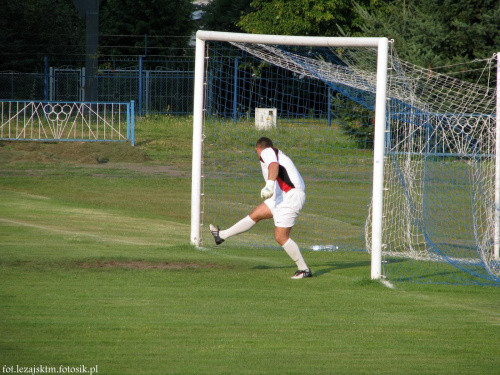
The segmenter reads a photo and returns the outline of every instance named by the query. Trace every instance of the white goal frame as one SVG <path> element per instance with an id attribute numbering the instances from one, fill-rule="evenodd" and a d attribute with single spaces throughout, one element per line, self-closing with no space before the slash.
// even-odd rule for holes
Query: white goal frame
<path id="1" fill-rule="evenodd" d="M 375 123 L 374 146 L 372 202 L 372 237 L 371 260 L 371 279 L 381 279 L 382 245 L 383 189 L 385 145 L 388 51 L 388 38 L 383 38 L 286 36 L 236 33 L 208 31 L 201 30 L 196 33 L 196 49 L 193 125 L 192 178 L 191 213 L 191 244 L 201 247 L 201 205 L 203 130 L 204 110 L 205 52 L 205 45 L 207 41 L 214 41 L 282 45 L 330 47 L 369 47 L 378 49 L 377 62 L 377 77 L 375 107 Z"/>

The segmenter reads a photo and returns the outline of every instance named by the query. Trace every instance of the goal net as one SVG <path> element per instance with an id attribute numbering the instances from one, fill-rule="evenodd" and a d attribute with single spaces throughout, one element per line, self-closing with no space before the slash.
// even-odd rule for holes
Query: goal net
<path id="1" fill-rule="evenodd" d="M 403 61 L 392 55 L 389 79 L 388 115 L 384 175 L 383 235 L 385 270 L 393 279 L 440 283 L 467 283 L 493 285 L 500 283 L 500 265 L 498 251 L 499 202 L 498 197 L 498 120 L 496 116 L 497 94 L 497 77 L 495 56 L 490 59 L 476 61 L 456 67 L 460 75 L 473 74 L 476 78 L 476 83 L 455 78 L 456 73 L 447 75 L 421 68 Z M 370 216 L 367 217 L 367 247 L 371 248 Z"/>
<path id="2" fill-rule="evenodd" d="M 290 37 L 269 43 L 263 36 L 250 36 L 249 41 L 225 39 L 229 34 L 208 32 L 203 49 L 197 48 L 197 80 L 201 66 L 203 91 L 195 100 L 193 154 L 192 242 L 198 245 L 215 246 L 207 225 L 211 223 L 225 229 L 247 215 L 261 201 L 259 195 L 264 183 L 255 149 L 255 141 L 265 135 L 294 160 L 306 183 L 306 204 L 291 235 L 303 250 L 347 251 L 370 251 L 378 246 L 382 249 L 384 274 L 393 279 L 422 280 L 425 274 L 435 281 L 470 278 L 486 283 L 498 282 L 498 271 L 493 249 L 495 172 L 494 90 L 417 68 L 398 59 L 394 53 L 389 54 L 387 89 L 382 98 L 383 106 L 377 108 L 377 68 L 380 55 L 376 43 L 361 44 L 357 38 L 328 38 L 329 42 L 303 44 L 301 40 L 314 41 L 305 37 Z M 278 248 L 273 235 L 274 223 L 259 222 L 251 231 L 229 239 L 232 245 Z M 377 169 L 381 167 L 384 181 L 376 182 Z M 374 139 L 382 140 L 382 156 L 374 143 Z M 201 117 L 203 126 L 199 136 L 196 130 Z M 375 225 L 382 229 L 381 238 L 371 238 L 378 234 Z"/>

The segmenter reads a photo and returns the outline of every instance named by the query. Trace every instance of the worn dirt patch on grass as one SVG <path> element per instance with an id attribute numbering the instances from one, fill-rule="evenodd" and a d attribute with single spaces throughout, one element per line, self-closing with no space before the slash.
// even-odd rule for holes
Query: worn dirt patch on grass
<path id="1" fill-rule="evenodd" d="M 104 178 L 109 176 L 106 170 L 112 168 L 114 169 L 127 170 L 148 175 L 176 177 L 190 177 L 191 165 L 179 163 L 179 165 L 156 165 L 137 163 L 109 163 L 92 166 L 95 170 L 102 169 L 104 173 L 98 173 L 94 174 L 94 177 L 99 177 Z"/>
<path id="2" fill-rule="evenodd" d="M 104 164 L 110 162 L 124 162 L 141 163 L 149 160 L 145 152 L 127 143 L 104 143 L 82 142 L 26 142 L 2 141 L 0 144 L 0 160 L 10 163 L 44 163 L 67 162 L 83 164 Z"/>

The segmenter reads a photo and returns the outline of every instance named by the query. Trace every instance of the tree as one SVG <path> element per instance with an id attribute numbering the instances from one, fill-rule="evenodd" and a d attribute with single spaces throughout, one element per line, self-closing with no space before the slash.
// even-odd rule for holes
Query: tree
<path id="1" fill-rule="evenodd" d="M 144 35 L 148 36 L 147 41 L 148 55 L 171 55 L 184 54 L 184 50 L 187 46 L 191 36 L 195 29 L 195 25 L 192 15 L 194 8 L 191 0 L 102 0 L 100 11 L 100 52 L 105 55 L 143 55 L 145 51 L 145 40 Z"/>
<path id="2" fill-rule="evenodd" d="M 61 64 L 74 64 L 76 60 L 81 59 L 84 52 L 83 44 L 85 31 L 85 23 L 79 16 L 71 0 L 18 0 L 16 1 L 3 1 L 2 6 L 2 17 L 0 17 L 0 44 L 2 48 L 0 55 L 0 70 L 11 70 L 23 72 L 30 71 L 43 71 L 44 63 L 44 57 L 48 56 L 51 62 Z"/>
<path id="3" fill-rule="evenodd" d="M 356 23 L 356 19 L 357 15 L 352 11 L 352 0 L 274 0 L 270 1 L 262 0 L 256 0 L 251 3 L 253 11 L 243 16 L 238 24 L 245 32 L 267 34 L 290 35 L 333 36 L 341 34 L 350 34 L 353 30 L 357 30 Z M 363 5 L 366 0 L 362 0 Z"/>
<path id="4" fill-rule="evenodd" d="M 359 35 L 366 36 L 385 36 L 395 40 L 395 46 L 401 58 L 420 66 L 430 68 L 469 61 L 480 58 L 487 58 L 500 49 L 500 29 L 497 24 L 500 17 L 500 3 L 496 0 L 396 0 L 377 3 L 376 7 L 368 8 L 361 5 L 356 6 L 356 11 L 363 21 Z"/>
<path id="5" fill-rule="evenodd" d="M 243 31 L 237 24 L 242 16 L 248 13 L 252 10 L 250 4 L 253 0 L 212 0 L 210 3 L 202 8 L 203 14 L 201 21 L 201 26 L 203 29 L 215 31 L 238 32 Z"/>

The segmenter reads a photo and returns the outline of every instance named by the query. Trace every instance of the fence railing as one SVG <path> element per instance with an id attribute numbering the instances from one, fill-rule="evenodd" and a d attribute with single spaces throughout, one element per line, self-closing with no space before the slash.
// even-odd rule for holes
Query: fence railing
<path id="1" fill-rule="evenodd" d="M 151 114 L 189 115 L 193 113 L 194 83 L 194 65 L 192 59 L 145 61 L 140 60 L 100 61 L 100 67 L 95 78 L 97 89 L 97 102 L 127 103 L 134 101 L 135 113 L 140 116 Z M 278 81 L 280 86 L 286 86 L 286 92 L 291 94 L 296 93 L 298 100 L 288 103 L 276 99 L 276 92 L 280 89 L 269 84 L 277 77 L 270 77 L 269 69 L 262 68 L 257 78 L 246 62 L 236 60 L 233 66 L 226 67 L 233 78 L 219 83 L 224 92 L 220 103 L 213 103 L 210 110 L 214 114 L 225 116 L 242 116 L 251 115 L 255 108 L 275 107 L 281 103 L 281 107 L 276 107 L 281 117 L 289 112 L 314 115 L 329 113 L 333 97 L 319 104 L 315 97 L 322 96 L 330 89 L 323 84 L 317 85 L 307 78 L 296 77 L 292 74 Z M 84 67 L 62 66 L 56 68 L 47 66 L 42 73 L 0 72 L 0 100 L 19 101 L 72 102 L 87 102 L 85 86 L 86 72 Z M 221 113 L 220 108 L 227 101 L 233 101 L 232 113 Z M 246 99 L 241 102 L 234 101 L 234 93 L 242 94 Z M 215 82 L 207 82 L 208 87 Z"/>
<path id="2" fill-rule="evenodd" d="M 134 145 L 135 135 L 134 102 L 127 103 L 101 102 L 90 103 L 78 102 L 46 101 L 0 101 L 0 140 L 51 141 L 115 142 L 129 142 Z"/>
<path id="3" fill-rule="evenodd" d="M 157 66 L 149 65 L 147 69 L 141 69 L 137 66 L 127 67 L 122 66 L 116 67 L 111 64 L 104 64 L 105 68 L 99 69 L 96 77 L 97 89 L 97 102 L 127 102 L 134 101 L 136 108 L 136 113 L 141 116 L 145 114 L 177 114 L 182 115 L 192 113 L 193 103 L 194 71 L 188 62 L 174 62 L 166 62 Z M 49 67 L 42 73 L 0 72 L 0 100 L 22 100 L 70 102 L 86 102 L 85 93 L 85 67 L 77 68 L 70 66 Z"/>

